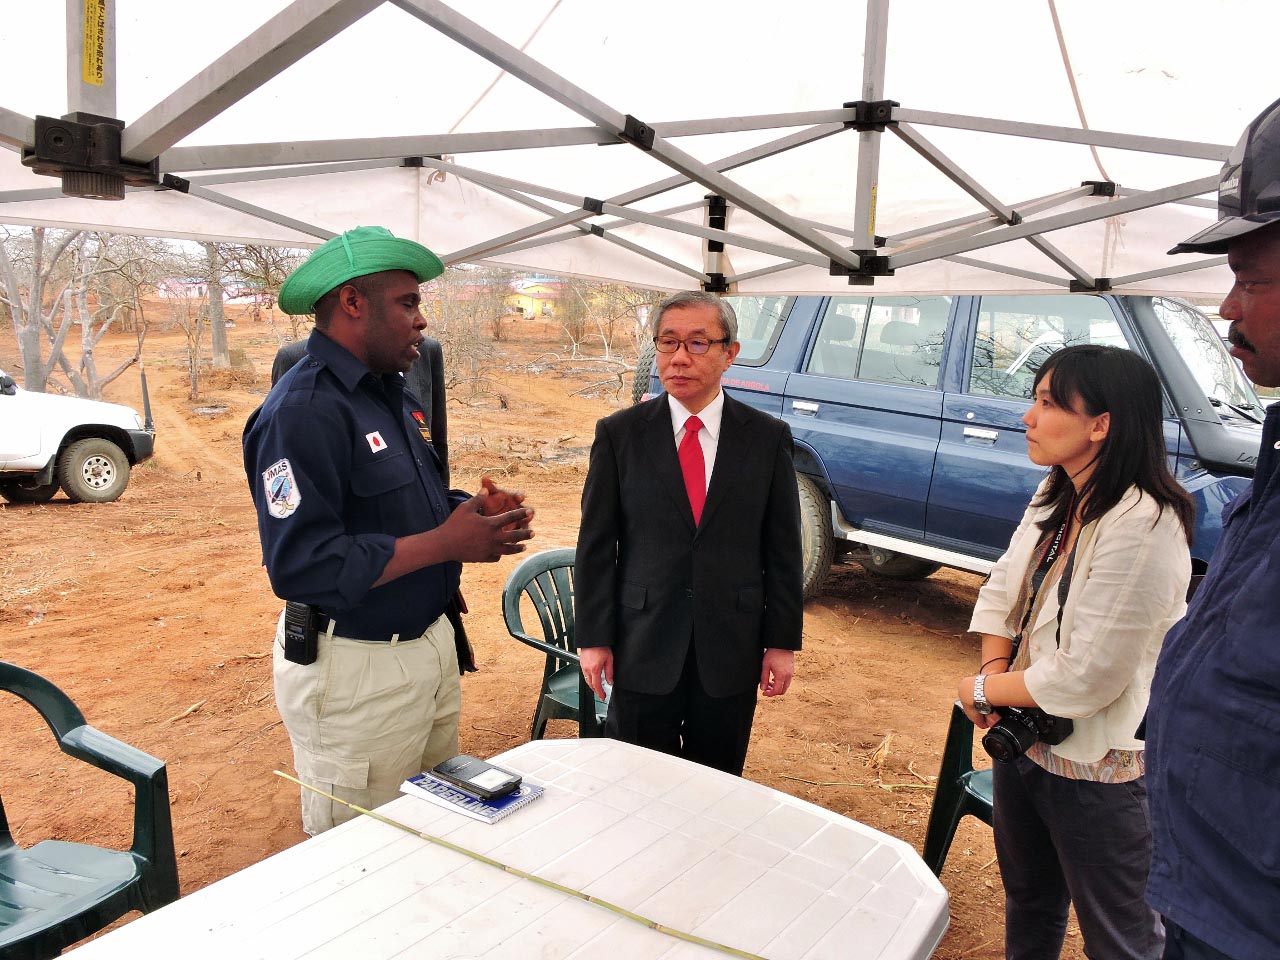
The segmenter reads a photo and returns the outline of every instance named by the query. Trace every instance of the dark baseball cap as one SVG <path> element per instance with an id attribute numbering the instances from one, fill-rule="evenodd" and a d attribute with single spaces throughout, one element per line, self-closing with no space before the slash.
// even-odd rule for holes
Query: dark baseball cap
<path id="1" fill-rule="evenodd" d="M 1225 254 L 1230 241 L 1280 220 L 1280 99 L 1264 110 L 1246 129 L 1222 168 L 1218 196 L 1218 222 L 1170 249 L 1169 254 L 1192 252 Z"/>

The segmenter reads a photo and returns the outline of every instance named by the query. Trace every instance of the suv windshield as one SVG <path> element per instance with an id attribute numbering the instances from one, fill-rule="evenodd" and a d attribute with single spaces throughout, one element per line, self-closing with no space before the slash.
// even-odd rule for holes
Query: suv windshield
<path id="1" fill-rule="evenodd" d="M 738 334 L 741 350 L 735 362 L 739 365 L 760 366 L 770 355 L 782 328 L 782 318 L 787 315 L 789 302 L 793 298 L 782 296 L 733 296 L 724 298 L 732 305 L 738 320 Z"/>
<path id="2" fill-rule="evenodd" d="M 1261 409 L 1254 391 L 1206 317 L 1189 305 L 1175 300 L 1157 297 L 1152 300 L 1153 309 L 1163 328 L 1186 363 L 1204 394 L 1217 406 L 1222 405 L 1251 420 L 1258 421 Z"/>

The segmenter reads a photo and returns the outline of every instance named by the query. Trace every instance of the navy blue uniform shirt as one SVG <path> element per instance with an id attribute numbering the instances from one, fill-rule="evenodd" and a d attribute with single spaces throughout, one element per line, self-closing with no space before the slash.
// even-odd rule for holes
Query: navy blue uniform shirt
<path id="1" fill-rule="evenodd" d="M 419 635 L 444 612 L 460 581 L 461 563 L 449 562 L 421 569 L 374 588 L 393 554 L 396 538 L 436 528 L 466 494 L 444 490 L 434 450 L 419 431 L 425 427 L 422 406 L 397 374 L 375 376 L 354 356 L 317 329 L 308 340 L 308 357 L 288 371 L 248 420 L 243 437 L 245 469 L 256 509 L 265 565 L 275 594 L 284 599 L 312 604 L 336 620 L 335 634 L 363 639 L 385 639 L 395 632 L 406 638 Z"/>
<path id="2" fill-rule="evenodd" d="M 1267 412 L 1258 464 L 1251 487 L 1224 511 L 1224 532 L 1185 617 L 1168 632 L 1155 672 L 1145 726 L 1147 779 L 1154 846 L 1147 897 L 1153 907 L 1195 936 L 1237 960 L 1272 960 L 1280 956 L 1280 715 L 1280 449 L 1280 403 Z"/>

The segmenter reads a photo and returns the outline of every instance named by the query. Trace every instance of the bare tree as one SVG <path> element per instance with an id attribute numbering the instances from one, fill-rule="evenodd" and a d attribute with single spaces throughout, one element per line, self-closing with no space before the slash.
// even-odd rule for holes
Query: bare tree
<path id="1" fill-rule="evenodd" d="M 69 285 L 64 257 L 70 247 L 80 236 L 80 232 L 54 231 L 50 234 L 45 228 L 33 228 L 29 234 L 14 235 L 8 231 L 0 242 L 0 280 L 3 284 L 3 299 L 10 313 L 24 375 L 24 388 L 43 393 L 69 330 L 66 294 Z M 45 359 L 45 344 L 52 338 L 49 359 Z M 60 316 L 62 320 L 55 333 L 54 323 Z"/>
<path id="2" fill-rule="evenodd" d="M 505 299 L 510 292 L 510 272 L 485 267 L 448 268 L 443 275 L 426 286 L 422 308 L 428 321 L 427 333 L 441 341 L 446 370 L 446 385 L 450 390 L 464 386 L 472 393 L 489 392 L 489 381 L 481 372 L 494 355 L 493 341 L 501 338 L 495 335 L 495 319 L 506 312 Z"/>
<path id="3" fill-rule="evenodd" d="M 224 299 L 224 260 L 219 249 L 221 245 L 209 242 L 202 242 L 201 246 L 205 252 L 203 276 L 205 280 L 206 300 L 204 314 L 209 323 L 212 345 L 212 362 L 215 369 L 230 369 L 230 361 L 225 324 Z"/>
<path id="4" fill-rule="evenodd" d="M 100 233 L 53 231 L 34 227 L 28 234 L 7 233 L 0 241 L 0 298 L 6 305 L 18 342 L 26 388 L 39 392 L 52 388 L 99 399 L 105 387 L 139 360 L 146 327 L 133 313 L 140 310 L 143 277 L 154 250 L 137 240 Z M 95 348 L 110 329 L 121 324 L 134 327 L 138 335 L 138 350 L 104 375 L 97 371 Z M 73 361 L 67 354 L 78 330 L 79 357 Z M 56 372 L 66 379 L 65 385 L 54 376 Z"/>
<path id="5" fill-rule="evenodd" d="M 236 278 L 255 291 L 251 309 L 254 319 L 259 319 L 262 308 L 266 310 L 268 323 L 275 329 L 274 307 L 277 301 L 280 288 L 290 273 L 305 259 L 307 252 L 294 249 L 252 245 L 227 245 L 219 246 L 228 277 Z M 299 339 L 307 333 L 306 317 L 290 317 L 290 333 L 288 339 Z"/>
<path id="6" fill-rule="evenodd" d="M 566 280 L 561 282 L 561 297 L 558 303 L 557 315 L 571 342 L 571 354 L 575 359 L 579 356 L 583 342 L 587 337 L 592 324 L 592 311 L 589 299 L 594 285 L 582 280 Z"/>
<path id="7" fill-rule="evenodd" d="M 641 352 L 647 339 L 647 320 L 649 313 L 662 297 L 660 293 L 651 290 L 615 284 L 609 284 L 602 287 L 595 300 L 601 318 L 600 323 L 608 352 L 614 344 L 614 339 L 620 328 L 627 336 L 629 344 L 637 354 Z"/>
<path id="8" fill-rule="evenodd" d="M 661 296 L 652 291 L 613 284 L 602 284 L 576 279 L 563 281 L 560 314 L 563 326 L 572 343 L 572 357 L 583 356 L 584 343 L 591 339 L 600 339 L 605 359 L 613 359 L 614 340 L 620 324 L 626 328 L 629 344 L 638 355 L 643 344 L 643 318 Z"/>

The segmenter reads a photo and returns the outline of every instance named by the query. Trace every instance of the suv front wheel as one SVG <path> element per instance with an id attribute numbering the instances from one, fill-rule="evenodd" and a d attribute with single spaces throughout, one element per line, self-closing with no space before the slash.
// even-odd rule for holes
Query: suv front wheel
<path id="1" fill-rule="evenodd" d="M 59 457 L 58 476 L 61 487 L 72 502 L 104 503 L 118 499 L 124 491 L 129 481 L 130 464 L 126 455 L 114 442 L 101 438 L 85 438 L 72 443 Z"/>
<path id="2" fill-rule="evenodd" d="M 830 502 L 819 485 L 809 476 L 797 472 L 797 481 L 801 518 L 803 598 L 808 601 L 819 594 L 832 565 L 834 554 L 834 539 L 832 527 Z"/>

